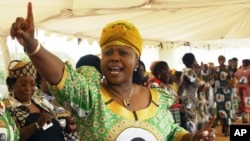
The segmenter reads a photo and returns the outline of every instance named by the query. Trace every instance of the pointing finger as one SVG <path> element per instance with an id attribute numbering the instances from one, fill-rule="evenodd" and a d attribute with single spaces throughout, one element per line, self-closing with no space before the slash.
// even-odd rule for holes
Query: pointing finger
<path id="1" fill-rule="evenodd" d="M 28 4 L 27 15 L 26 20 L 30 26 L 31 25 L 33 28 L 34 26 L 33 13 L 32 8 L 32 4 L 30 1 Z"/>

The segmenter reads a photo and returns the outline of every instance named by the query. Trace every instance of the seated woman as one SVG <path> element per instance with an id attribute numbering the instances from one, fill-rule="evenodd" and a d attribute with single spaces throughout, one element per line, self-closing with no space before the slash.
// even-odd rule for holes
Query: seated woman
<path id="1" fill-rule="evenodd" d="M 31 62 L 27 62 L 16 60 L 10 62 L 8 69 L 9 71 L 9 75 L 6 80 L 6 84 L 8 85 L 9 94 L 9 98 L 5 101 L 5 105 L 7 109 L 10 113 L 12 117 L 15 121 L 20 133 L 20 141 L 50 141 L 77 140 L 78 138 L 76 130 L 76 124 L 74 124 L 74 119 L 70 117 L 70 115 L 59 116 L 60 114 L 56 113 L 53 105 L 47 100 L 41 97 L 34 95 L 36 92 L 36 84 L 35 80 L 36 76 L 36 72 Z M 64 123 L 61 121 L 65 121 Z"/>

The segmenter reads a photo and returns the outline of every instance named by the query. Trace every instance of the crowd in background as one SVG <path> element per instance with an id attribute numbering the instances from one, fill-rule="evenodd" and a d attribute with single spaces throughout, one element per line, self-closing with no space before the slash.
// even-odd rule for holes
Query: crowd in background
<path id="1" fill-rule="evenodd" d="M 235 57 L 227 60 L 223 55 L 218 56 L 218 66 L 214 66 L 214 62 L 198 64 L 194 53 L 185 53 L 181 58 L 185 68 L 178 70 L 169 66 L 166 60 L 152 60 L 150 68 L 150 72 L 146 72 L 146 67 L 143 61 L 139 57 L 138 66 L 133 72 L 132 77 L 132 83 L 148 88 L 160 88 L 172 97 L 174 97 L 174 102 L 167 108 L 171 113 L 175 124 L 181 127 L 191 133 L 195 134 L 201 130 L 216 116 L 216 119 L 212 126 L 213 128 L 221 124 L 224 136 L 229 136 L 229 127 L 239 116 L 243 123 L 250 123 L 250 60 L 246 59 L 242 60 L 242 64 L 238 66 L 238 59 Z M 61 98 L 57 99 L 53 96 L 52 85 L 49 89 L 49 82 L 38 73 L 31 62 L 27 62 L 19 60 L 12 60 L 8 67 L 9 75 L 6 80 L 9 92 L 9 98 L 4 100 L 2 106 L 2 111 L 9 110 L 0 114 L 5 114 L 3 126 L 7 126 L 6 121 L 10 126 L 11 130 L 15 136 L 10 137 L 14 140 L 18 139 L 25 141 L 53 139 L 54 140 L 72 140 L 77 141 L 84 132 L 80 133 L 75 129 L 85 128 L 82 119 L 91 113 L 87 110 L 83 111 L 79 105 Z M 101 58 L 91 54 L 80 57 L 75 67 L 76 73 L 86 77 L 86 82 L 96 85 L 100 82 L 106 84 L 102 87 L 105 87 L 113 92 L 112 88 L 108 88 L 105 76 L 101 67 Z M 123 100 L 123 105 L 128 108 L 130 104 L 130 94 L 128 98 Z M 96 91 L 95 89 L 87 88 L 91 91 Z M 113 72 L 119 71 L 116 67 Z M 130 92 L 133 93 L 133 86 Z M 151 100 L 156 96 L 152 95 Z M 49 120 L 52 124 L 46 123 Z M 92 76 L 89 80 L 87 76 Z M 44 130 L 44 125 L 48 126 Z M 30 57 L 34 54 L 28 54 Z M 65 94 L 68 92 L 62 92 Z"/>
<path id="2" fill-rule="evenodd" d="M 181 70 L 172 69 L 165 60 L 152 60 L 150 68 L 150 72 L 147 72 L 144 62 L 140 59 L 138 70 L 133 73 L 133 82 L 139 85 L 152 88 L 162 88 L 172 92 L 171 93 L 175 98 L 173 105 L 169 108 L 172 114 L 175 123 L 181 126 L 190 132 L 195 133 L 204 127 L 214 115 L 216 115 L 216 119 L 212 127 L 223 126 L 221 131 L 225 136 L 229 136 L 229 127 L 238 117 L 244 123 L 250 123 L 250 85 L 249 81 L 250 77 L 250 59 L 244 59 L 240 65 L 236 57 L 228 60 L 226 66 L 226 58 L 222 55 L 218 56 L 218 66 L 213 66 L 214 62 L 204 63 L 198 64 L 194 54 L 190 53 L 187 53 L 183 55 L 182 61 L 186 67 Z M 37 105 L 42 107 L 49 111 L 49 104 L 45 102 L 41 102 L 40 98 L 43 97 L 55 107 L 51 112 L 54 114 L 59 113 L 58 123 L 53 124 L 66 127 L 66 121 L 65 117 L 69 117 L 72 111 L 70 108 L 75 107 L 69 103 L 64 103 L 63 107 L 59 104 L 49 90 L 47 85 L 47 81 L 37 72 L 35 76 L 34 68 L 28 63 L 16 60 L 11 62 L 9 67 L 10 75 L 6 81 L 9 88 L 11 99 L 4 101 L 6 107 L 11 112 L 15 119 L 22 110 L 15 109 L 20 104 L 30 108 L 31 105 L 31 110 L 34 110 L 32 105 Z M 31 76 L 35 80 L 31 79 L 29 85 L 33 85 L 37 87 L 36 94 L 32 98 L 31 103 L 23 104 L 18 102 L 18 94 L 20 91 L 16 90 L 13 84 L 19 76 Z M 77 72 L 83 74 L 88 67 L 83 66 L 94 66 L 101 75 L 100 61 L 102 59 L 97 56 L 89 54 L 84 56 L 79 59 L 76 65 Z M 8 116 L 9 124 L 13 126 L 15 134 L 15 139 L 19 134 L 27 138 L 41 138 L 39 134 L 43 136 L 42 132 L 37 135 L 30 131 L 31 135 L 27 135 L 22 132 L 18 133 L 12 119 Z M 77 134 L 66 135 L 66 130 L 60 133 L 62 133 L 63 138 L 70 137 L 77 141 Z M 23 118 L 21 117 L 19 126 L 28 127 L 31 128 L 24 131 L 33 130 L 35 129 L 23 124 Z M 24 67 L 20 74 L 19 73 L 18 69 L 13 69 L 13 67 Z M 103 76 L 98 74 L 96 81 L 101 80 Z M 37 122 L 35 122 L 35 128 L 39 129 L 41 128 Z M 17 86 L 19 85 L 24 87 L 27 86 L 20 81 Z M 80 111 L 79 115 L 86 116 L 87 112 L 81 113 Z M 60 118 L 60 113 L 63 118 Z M 67 110 L 64 109 L 65 106 Z"/>
<path id="3" fill-rule="evenodd" d="M 185 53 L 182 59 L 186 67 L 182 70 L 176 70 L 167 65 L 167 61 L 152 61 L 152 64 L 150 68 L 151 72 L 151 77 L 145 76 L 148 80 L 144 82 L 144 86 L 155 87 L 161 87 L 165 89 L 171 89 L 176 92 L 178 105 L 175 103 L 172 108 L 173 117 L 176 119 L 176 123 L 180 124 L 183 127 L 191 132 L 194 132 L 200 129 L 215 115 L 216 119 L 212 127 L 219 125 L 223 126 L 221 131 L 225 136 L 229 136 L 229 126 L 237 119 L 241 119 L 243 123 L 250 123 L 249 119 L 250 93 L 249 89 L 250 85 L 250 59 L 243 59 L 240 65 L 239 65 L 237 57 L 232 58 L 227 60 L 223 55 L 218 56 L 218 66 L 214 66 L 214 62 L 197 64 L 194 54 L 190 53 Z"/>
<path id="4" fill-rule="evenodd" d="M 164 60 L 152 60 L 151 71 L 149 75 L 145 75 L 145 65 L 140 58 L 142 51 L 142 38 L 139 31 L 132 23 L 122 20 L 115 21 L 108 24 L 103 28 L 100 38 L 101 58 L 91 55 L 81 57 L 75 67 L 47 50 L 34 36 L 35 31 L 31 1 L 27 8 L 27 18 L 17 17 L 11 26 L 10 35 L 22 45 L 26 54 L 31 61 L 12 60 L 7 68 L 9 74 L 6 80 L 9 92 L 8 98 L 1 99 L 0 108 L 0 128 L 2 140 L 39 141 L 51 140 L 56 141 L 125 140 L 176 141 L 214 141 L 216 137 L 215 131 L 211 126 L 220 123 L 222 127 L 222 132 L 225 136 L 229 136 L 229 127 L 237 114 L 242 114 L 242 122 L 249 122 L 250 98 L 248 94 L 248 73 L 249 60 L 244 60 L 242 66 L 238 68 L 236 58 L 229 60 L 229 64 L 225 66 L 226 58 L 222 55 L 218 56 L 219 67 L 211 64 L 198 64 L 194 53 L 185 53 L 181 60 L 186 67 L 179 71 L 175 70 Z"/>
<path id="5" fill-rule="evenodd" d="M 249 81 L 250 77 L 250 59 L 244 59 L 240 65 L 236 57 L 227 60 L 223 55 L 218 56 L 218 66 L 214 66 L 214 62 L 198 64 L 194 53 L 185 53 L 182 58 L 183 63 L 186 67 L 181 70 L 177 70 L 168 65 L 167 61 L 163 60 L 152 60 L 150 68 L 150 72 L 146 72 L 146 67 L 143 61 L 139 60 L 138 68 L 133 73 L 133 83 L 150 88 L 161 88 L 167 91 L 175 97 L 175 101 L 169 108 L 175 123 L 192 133 L 195 133 L 202 129 L 215 115 L 216 119 L 212 126 L 213 128 L 219 125 L 223 127 L 221 131 L 225 136 L 229 136 L 229 127 L 236 119 L 240 118 L 243 123 L 250 123 L 250 85 Z M 60 136 L 53 136 L 57 141 L 60 137 L 64 140 L 78 140 L 78 134 L 76 130 L 76 121 L 79 121 L 88 114 L 88 111 L 81 111 L 77 105 L 63 101 L 57 101 L 48 87 L 48 82 L 38 73 L 30 62 L 25 62 L 18 60 L 13 60 L 8 67 L 9 75 L 6 81 L 9 92 L 9 99 L 3 101 L 8 111 L 6 119 L 13 128 L 12 131 L 16 134 L 11 138 L 19 138 L 19 140 L 39 140 L 47 139 L 48 135 L 56 134 Z M 92 75 L 93 79 L 87 80 L 88 82 L 99 83 L 100 80 L 105 81 L 101 68 L 101 58 L 91 54 L 80 57 L 75 67 L 78 74 L 84 75 L 97 69 L 97 73 Z M 41 124 L 48 118 L 53 122 L 52 128 L 46 129 L 45 132 L 33 132 L 42 128 Z M 53 120 L 50 116 L 42 115 L 38 116 L 36 113 L 38 109 L 42 109 L 57 117 Z M 27 99 L 28 103 L 26 102 L 21 93 L 34 93 Z M 76 114 L 80 116 L 70 121 L 72 114 Z M 27 90 L 26 85 L 32 86 L 32 89 Z M 30 123 L 25 123 L 24 119 L 28 119 Z M 12 119 L 17 120 L 16 124 L 13 123 Z M 23 130 L 17 131 L 18 128 Z M 89 66 L 93 67 L 90 70 Z M 21 89 L 17 87 L 22 87 Z"/>

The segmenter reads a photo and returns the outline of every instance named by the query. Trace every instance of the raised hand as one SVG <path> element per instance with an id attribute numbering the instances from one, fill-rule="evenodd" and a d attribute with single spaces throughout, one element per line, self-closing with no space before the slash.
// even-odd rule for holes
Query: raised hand
<path id="1" fill-rule="evenodd" d="M 14 39 L 16 38 L 18 41 L 27 51 L 32 50 L 33 50 L 33 47 L 36 47 L 38 41 L 34 40 L 34 22 L 33 17 L 32 6 L 31 2 L 28 3 L 27 12 L 27 16 L 25 20 L 23 17 L 17 17 L 15 22 L 12 25 L 10 29 L 10 36 Z"/>

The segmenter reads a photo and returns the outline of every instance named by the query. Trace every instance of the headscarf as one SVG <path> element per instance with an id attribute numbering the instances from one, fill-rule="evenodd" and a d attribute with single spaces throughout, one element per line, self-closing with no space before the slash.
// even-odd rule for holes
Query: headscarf
<path id="1" fill-rule="evenodd" d="M 136 53 L 138 57 L 140 57 L 142 48 L 142 39 L 140 34 L 138 30 L 133 24 L 123 20 L 119 20 L 108 24 L 103 28 L 100 40 L 99 42 L 102 50 L 108 46 L 113 45 L 123 45 L 131 47 Z"/>
<path id="2" fill-rule="evenodd" d="M 9 78 L 17 78 L 25 76 L 33 76 L 35 79 L 36 75 L 36 71 L 34 67 L 31 62 L 16 60 L 14 60 L 10 62 L 8 68 L 9 74 Z"/>

